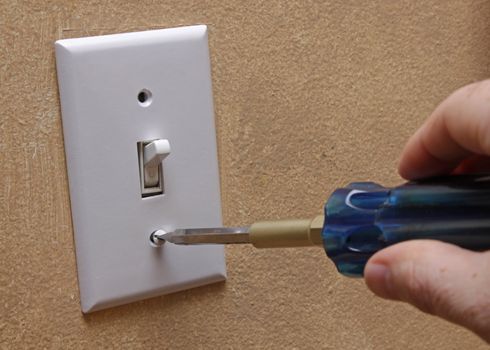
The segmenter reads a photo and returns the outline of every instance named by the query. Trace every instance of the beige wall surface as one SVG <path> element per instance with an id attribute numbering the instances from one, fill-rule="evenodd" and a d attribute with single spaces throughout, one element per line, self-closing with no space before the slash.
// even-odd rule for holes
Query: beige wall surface
<path id="1" fill-rule="evenodd" d="M 56 39 L 204 23 L 209 30 L 225 225 L 245 224 L 260 219 L 312 216 L 320 212 L 324 201 L 332 190 L 353 180 L 372 180 L 391 185 L 401 181 L 394 169 L 403 143 L 442 98 L 461 85 L 490 76 L 490 1 L 313 1 L 305 0 L 227 1 L 223 0 L 167 1 L 0 1 L 0 348 L 31 348 L 118 348 L 122 349 L 177 348 L 428 349 L 480 349 L 487 348 L 474 334 L 443 321 L 423 314 L 407 305 L 379 300 L 368 291 L 363 281 L 341 277 L 320 249 L 256 250 L 250 247 L 230 247 L 226 249 L 229 277 L 227 282 L 160 297 L 83 316 L 80 312 L 53 45 Z"/>

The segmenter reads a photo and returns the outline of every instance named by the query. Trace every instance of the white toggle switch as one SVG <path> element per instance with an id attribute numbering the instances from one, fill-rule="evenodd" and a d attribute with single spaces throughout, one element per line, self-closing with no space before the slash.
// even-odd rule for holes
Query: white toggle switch
<path id="1" fill-rule="evenodd" d="M 141 181 L 142 196 L 144 197 L 162 194 L 164 190 L 163 185 L 163 176 L 162 161 L 170 154 L 170 145 L 168 140 L 164 139 L 158 139 L 149 142 L 145 142 L 140 146 L 138 148 L 139 152 L 143 153 L 139 161 Z"/>
<path id="2" fill-rule="evenodd" d="M 143 198 L 151 196 L 160 195 L 164 193 L 164 180 L 162 162 L 170 153 L 170 145 L 167 139 L 155 139 L 157 140 L 142 141 L 137 143 L 138 155 L 138 160 L 140 179 L 141 194 Z"/>
<path id="3" fill-rule="evenodd" d="M 144 167 L 156 167 L 169 155 L 170 151 L 170 145 L 168 140 L 164 139 L 165 140 L 159 139 L 151 142 L 144 147 Z"/>

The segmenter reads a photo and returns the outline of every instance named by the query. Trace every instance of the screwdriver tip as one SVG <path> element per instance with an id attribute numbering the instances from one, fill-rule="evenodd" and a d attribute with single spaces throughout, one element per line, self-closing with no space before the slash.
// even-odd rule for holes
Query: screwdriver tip
<path id="1" fill-rule="evenodd" d="M 158 247 L 163 245 L 168 239 L 170 235 L 171 234 L 163 230 L 159 229 L 151 233 L 150 238 L 151 243 Z"/>

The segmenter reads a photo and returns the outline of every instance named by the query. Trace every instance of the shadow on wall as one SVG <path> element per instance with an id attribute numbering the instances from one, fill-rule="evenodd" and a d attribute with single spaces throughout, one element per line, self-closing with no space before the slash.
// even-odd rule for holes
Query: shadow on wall
<path id="1" fill-rule="evenodd" d="M 191 322 L 195 311 L 195 305 L 213 305 L 222 304 L 224 295 L 226 288 L 225 281 L 208 285 L 166 295 L 156 297 L 106 309 L 87 314 L 82 314 L 86 325 L 91 328 L 95 328 L 105 324 L 111 324 L 117 320 L 126 318 L 137 319 L 141 317 L 151 317 L 152 314 L 158 314 L 158 318 L 161 320 L 163 315 L 167 313 L 173 315 L 181 313 L 183 319 L 178 322 Z M 170 322 L 164 322 L 160 325 L 167 330 L 171 327 L 175 320 L 169 319 Z M 189 304 L 194 305 L 194 310 L 189 306 Z"/>

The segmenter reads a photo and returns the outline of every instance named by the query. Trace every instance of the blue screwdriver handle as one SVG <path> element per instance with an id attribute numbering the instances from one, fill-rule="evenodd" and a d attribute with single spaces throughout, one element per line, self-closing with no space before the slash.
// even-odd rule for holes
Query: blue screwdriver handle
<path id="1" fill-rule="evenodd" d="M 463 175 L 436 178 L 415 182 L 410 182 L 395 188 L 387 188 L 371 182 L 356 182 L 335 191 L 328 200 L 325 206 L 325 222 L 322 232 L 323 244 L 327 254 L 334 262 L 339 272 L 347 276 L 361 277 L 367 260 L 375 253 L 384 248 L 400 242 L 415 239 L 433 239 L 450 243 L 475 251 L 482 251 L 490 249 L 490 175 Z"/>

